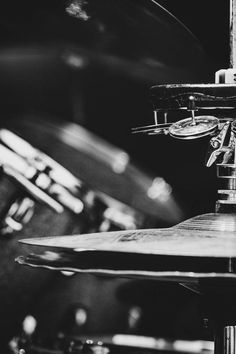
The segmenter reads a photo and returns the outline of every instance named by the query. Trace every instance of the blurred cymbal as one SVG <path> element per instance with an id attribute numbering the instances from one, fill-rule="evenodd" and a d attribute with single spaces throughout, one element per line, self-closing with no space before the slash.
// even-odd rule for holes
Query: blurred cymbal
<path id="1" fill-rule="evenodd" d="M 201 79 L 204 75 L 207 64 L 204 52 L 198 41 L 184 25 L 154 0 L 91 0 L 87 1 L 77 0 L 59 3 L 55 1 L 45 3 L 40 1 L 33 9 L 29 0 L 20 2 L 14 1 L 14 5 L 6 2 L 0 15 L 0 25 L 5 36 L 5 41 L 2 45 L 2 48 L 9 46 L 31 46 L 35 47 L 45 45 L 63 47 L 66 51 L 63 58 L 68 65 L 78 69 L 83 69 L 88 67 L 104 69 L 127 76 L 151 82 L 157 81 L 161 83 L 168 81 L 183 82 L 196 79 Z"/>

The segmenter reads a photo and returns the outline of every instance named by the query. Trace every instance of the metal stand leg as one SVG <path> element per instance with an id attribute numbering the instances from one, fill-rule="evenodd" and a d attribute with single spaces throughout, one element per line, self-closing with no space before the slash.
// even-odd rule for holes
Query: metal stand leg
<path id="1" fill-rule="evenodd" d="M 219 329 L 221 330 L 216 331 L 215 340 L 215 348 L 214 353 L 217 354 L 236 354 L 236 326 L 226 326 L 226 327 Z"/>
<path id="2" fill-rule="evenodd" d="M 224 354 L 236 354 L 236 326 L 226 326 L 224 329 Z"/>

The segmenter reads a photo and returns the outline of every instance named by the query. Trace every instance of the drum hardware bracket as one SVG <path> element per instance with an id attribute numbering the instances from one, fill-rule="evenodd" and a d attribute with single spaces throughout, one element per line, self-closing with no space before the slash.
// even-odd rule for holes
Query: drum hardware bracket
<path id="1" fill-rule="evenodd" d="M 35 149 L 29 144 L 13 133 L 3 128 L 0 132 L 0 165 L 4 174 L 9 178 L 16 182 L 20 185 L 25 192 L 23 197 L 15 199 L 5 214 L 5 218 L 0 229 L 3 235 L 9 234 L 15 231 L 20 231 L 24 224 L 28 222 L 33 214 L 35 201 L 39 202 L 46 205 L 57 213 L 63 213 L 65 207 L 77 215 L 81 213 L 84 208 L 84 204 L 80 197 L 80 188 L 82 183 L 78 180 L 72 174 L 46 155 Z"/>
<path id="2" fill-rule="evenodd" d="M 228 134 L 231 129 L 231 125 L 229 121 L 225 122 L 227 123 L 224 123 L 222 128 L 219 133 L 215 136 L 211 138 L 209 145 L 209 146 L 206 157 L 206 166 L 209 167 L 213 165 L 219 157 L 220 155 L 224 154 L 223 157 L 223 163 L 227 163 L 231 157 L 233 153 L 234 149 L 234 136 L 233 132 L 230 132 L 230 138 L 227 146 L 225 143 L 226 143 L 227 132 Z"/>
<path id="3" fill-rule="evenodd" d="M 82 183 L 67 170 L 55 161 L 40 151 L 36 149 L 17 135 L 6 129 L 0 129 L 0 139 L 1 143 L 0 147 L 0 151 L 10 158 L 5 158 L 1 161 L 6 173 L 10 175 L 26 188 L 31 195 L 36 199 L 46 204 L 58 213 L 62 213 L 65 207 L 76 214 L 80 214 L 84 207 L 83 203 L 79 197 L 79 193 Z M 14 161 L 15 162 L 10 164 L 10 161 Z"/>
<path id="4" fill-rule="evenodd" d="M 99 228 L 99 231 L 107 231 L 110 229 L 111 225 L 114 225 L 122 228 L 123 229 L 127 229 L 127 230 L 131 229 L 135 229 L 136 225 L 135 218 L 131 215 L 125 213 L 125 212 L 112 207 L 107 207 L 109 208 L 106 208 L 103 214 L 104 219 Z"/>
<path id="5" fill-rule="evenodd" d="M 24 225 L 25 224 L 29 222 L 34 212 L 34 210 L 35 204 L 33 200 L 27 197 L 22 197 L 24 198 L 19 198 L 15 200 L 8 210 L 8 211 L 5 216 L 1 226 L 1 234 L 4 235 L 8 235 L 15 231 L 21 231 Z"/>
<path id="6" fill-rule="evenodd" d="M 9 177 L 18 183 L 24 189 L 26 193 L 23 197 L 19 197 L 13 201 L 5 215 L 1 224 L 0 230 L 2 235 L 8 235 L 14 232 L 21 231 L 24 225 L 28 223 L 33 215 L 34 214 L 35 200 L 43 203 L 47 205 L 57 213 L 62 213 L 64 209 L 59 203 L 49 196 L 24 176 L 15 169 L 10 166 L 4 165 L 2 167 L 3 172 Z"/>
<path id="7" fill-rule="evenodd" d="M 14 168 L 10 166 L 4 165 L 3 170 L 6 174 L 8 176 L 12 178 L 16 181 L 35 199 L 47 205 L 52 209 L 58 213 L 62 213 L 64 210 L 63 206 L 42 190 Z"/>

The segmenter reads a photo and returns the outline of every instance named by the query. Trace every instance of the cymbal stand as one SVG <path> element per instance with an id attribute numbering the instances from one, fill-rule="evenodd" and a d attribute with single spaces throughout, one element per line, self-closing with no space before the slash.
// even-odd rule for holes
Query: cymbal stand
<path id="1" fill-rule="evenodd" d="M 230 0 L 230 68 L 217 71 L 215 75 L 215 84 L 210 84 L 158 85 L 151 87 L 150 92 L 154 113 L 154 125 L 138 127 L 133 129 L 133 134 L 157 135 L 162 134 L 169 135 L 174 138 L 184 140 L 195 139 L 210 136 L 208 151 L 206 155 L 206 166 L 209 167 L 216 163 L 217 177 L 219 181 L 218 198 L 216 202 L 216 213 L 236 213 L 236 0 Z M 203 302 L 207 317 L 211 319 L 214 325 L 215 341 L 215 354 L 236 354 L 236 306 L 235 301 L 236 291 L 234 283 L 226 287 L 223 283 L 216 286 L 209 284 L 202 284 Z M 235 272 L 233 261 L 229 258 L 228 267 L 229 272 Z"/>

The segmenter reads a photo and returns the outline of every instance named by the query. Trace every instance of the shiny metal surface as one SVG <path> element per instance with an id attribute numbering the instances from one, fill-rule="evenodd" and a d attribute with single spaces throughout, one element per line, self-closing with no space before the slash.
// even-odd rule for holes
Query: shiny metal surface
<path id="1" fill-rule="evenodd" d="M 236 240 L 235 236 L 236 226 L 236 218 L 235 214 L 215 214 L 206 214 L 194 217 L 177 225 L 170 228 L 158 229 L 150 229 L 112 232 L 108 233 L 102 233 L 74 236 L 51 237 L 28 239 L 21 240 L 21 242 L 30 245 L 48 247 L 52 247 L 58 249 L 70 250 L 79 256 L 81 252 L 86 250 L 110 252 L 127 253 L 149 255 L 176 256 L 191 257 L 236 258 Z"/>
<path id="2" fill-rule="evenodd" d="M 236 167 L 234 163 L 233 164 L 233 160 L 232 163 L 218 163 L 217 166 L 218 189 L 218 194 L 217 203 L 216 205 L 217 211 L 224 212 L 235 212 L 236 204 L 236 199 L 235 178 L 236 178 L 235 171 Z M 233 156 L 231 160 L 235 159 L 234 152 L 230 155 L 234 155 Z M 233 139 L 233 149 L 235 142 L 233 137 Z"/>
<path id="3" fill-rule="evenodd" d="M 209 167 L 214 163 L 219 161 L 219 157 L 223 154 L 222 163 L 224 164 L 228 163 L 234 152 L 234 148 L 235 144 L 234 139 L 234 135 L 231 130 L 231 126 L 230 121 L 225 122 L 227 123 L 223 123 L 221 129 L 219 126 L 219 133 L 211 139 L 209 145 L 206 157 L 206 166 Z M 227 143 L 226 140 L 227 134 L 231 135 L 230 136 Z"/>
<path id="4" fill-rule="evenodd" d="M 234 326 L 226 326 L 224 329 L 224 353 L 222 354 L 235 354 L 236 352 L 236 327 Z"/>
<path id="5" fill-rule="evenodd" d="M 169 129 L 169 134 L 173 137 L 180 139 L 194 139 L 205 136 L 210 134 L 216 130 L 219 124 L 219 120 L 215 117 L 209 116 L 196 116 L 194 119 L 190 118 L 184 119 L 177 122 L 171 125 Z"/>
<path id="6" fill-rule="evenodd" d="M 4 235 L 9 235 L 13 232 L 16 231 L 21 231 L 23 228 L 25 224 L 27 224 L 33 215 L 34 214 L 35 202 L 31 199 L 27 197 L 22 197 L 15 200 L 15 201 L 9 208 L 5 216 L 1 222 L 1 234 Z"/>
<path id="7" fill-rule="evenodd" d="M 235 236 L 236 220 L 235 214 L 205 214 L 188 220 L 176 226 L 166 229 L 133 230 L 126 232 L 101 233 L 76 236 L 52 237 L 23 240 L 19 241 L 32 246 L 42 246 L 49 249 L 41 254 L 32 254 L 17 258 L 16 261 L 21 264 L 37 268 L 43 268 L 51 270 L 63 270 L 112 277 L 122 277 L 134 279 L 149 279 L 183 284 L 195 292 L 201 292 L 202 285 L 206 284 L 221 287 L 234 286 L 236 279 L 236 270 L 235 266 L 236 252 L 236 240 Z"/>
<path id="8" fill-rule="evenodd" d="M 58 213 L 62 213 L 65 207 L 76 214 L 80 214 L 83 210 L 84 206 L 83 202 L 79 199 L 81 184 L 71 173 L 44 154 L 37 150 L 31 145 L 10 131 L 1 128 L 0 133 L 0 139 L 1 143 L 0 148 L 1 153 L 0 164 L 5 174 L 19 184 L 31 198 L 40 202 L 51 208 Z M 19 219 L 26 222 L 29 218 L 23 216 L 28 211 L 19 211 L 24 207 L 21 202 L 18 207 L 14 206 L 14 210 L 19 209 L 13 212 L 15 215 L 15 225 L 13 219 L 12 206 L 9 211 L 10 215 L 6 216 L 7 224 L 11 220 L 12 229 L 17 231 L 17 221 L 19 225 Z M 21 213 L 23 217 L 18 217 Z"/>
<path id="9" fill-rule="evenodd" d="M 150 93 L 153 105 L 155 110 L 162 109 L 167 111 L 169 110 L 185 108 L 189 108 L 189 97 L 192 96 L 194 97 L 195 109 L 205 109 L 209 110 L 214 109 L 224 109 L 231 110 L 235 109 L 236 101 L 236 97 L 235 92 L 236 84 L 216 84 L 212 83 L 210 84 L 178 84 L 156 85 L 150 88 Z"/>
<path id="10" fill-rule="evenodd" d="M 169 84 L 165 85 L 158 85 L 151 87 L 150 92 L 151 100 L 153 105 L 154 121 L 153 125 L 137 127 L 132 129 L 132 133 L 141 133 L 149 135 L 161 134 L 170 135 L 176 138 L 183 139 L 193 139 L 203 137 L 217 132 L 220 123 L 233 122 L 234 120 L 236 103 L 235 88 L 235 84 Z"/>
<path id="11" fill-rule="evenodd" d="M 46 252 L 43 254 L 31 254 L 27 256 L 21 256 L 16 258 L 16 260 L 20 265 L 24 265 L 36 268 L 42 268 L 48 270 L 74 272 L 80 274 L 90 274 L 100 276 L 135 279 L 139 279 L 156 280 L 164 282 L 188 284 L 192 286 L 198 286 L 203 281 L 208 282 L 211 284 L 218 283 L 222 286 L 230 284 L 235 284 L 236 280 L 236 273 L 220 272 L 205 272 L 169 270 L 165 271 L 161 271 L 134 269 L 130 269 L 124 270 L 120 269 L 113 269 L 112 265 L 102 267 L 100 264 L 95 268 L 84 265 L 90 261 L 79 264 L 73 263 L 71 255 L 67 255 L 67 259 L 59 253 L 54 253 Z M 116 265 L 117 268 L 123 268 L 124 266 L 120 258 L 120 266 Z M 193 291 L 200 292 L 196 287 Z M 142 268 L 143 264 L 141 262 L 140 267 Z M 174 267 L 178 267 L 176 263 Z"/>

